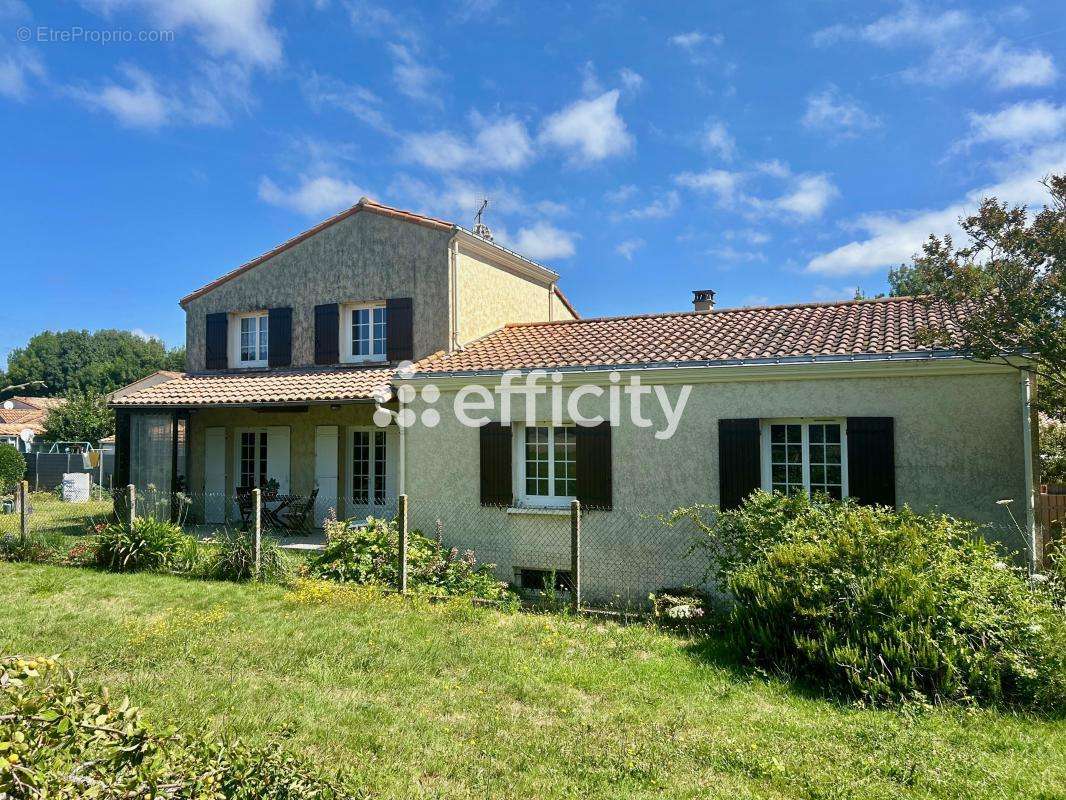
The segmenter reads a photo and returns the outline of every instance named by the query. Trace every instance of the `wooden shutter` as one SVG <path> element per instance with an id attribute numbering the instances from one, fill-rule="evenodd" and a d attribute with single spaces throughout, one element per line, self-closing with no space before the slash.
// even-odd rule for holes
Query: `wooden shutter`
<path id="1" fill-rule="evenodd" d="M 512 462 L 512 428 L 497 422 L 491 422 L 480 428 L 480 505 L 491 506 L 509 506 L 513 505 Z"/>
<path id="2" fill-rule="evenodd" d="M 315 351 L 315 364 L 322 365 L 336 364 L 340 361 L 339 346 L 339 308 L 337 304 L 326 304 L 315 306 L 315 329 L 314 333 Z"/>
<path id="3" fill-rule="evenodd" d="M 268 311 L 268 366 L 273 367 L 282 367 L 291 365 L 292 357 L 292 308 L 275 308 Z"/>
<path id="4" fill-rule="evenodd" d="M 613 507 L 612 430 L 609 422 L 604 422 L 596 426 L 590 427 L 579 426 L 575 428 L 576 450 L 576 486 L 577 498 L 582 504 L 583 508 L 609 510 Z"/>
<path id="5" fill-rule="evenodd" d="M 205 356 L 205 364 L 207 370 L 220 370 L 228 368 L 228 313 L 213 313 L 206 316 Z"/>
<path id="6" fill-rule="evenodd" d="M 413 334 L 413 302 L 411 297 L 387 299 L 386 304 L 386 352 L 388 361 L 394 362 L 414 359 Z"/>
<path id="7" fill-rule="evenodd" d="M 862 504 L 896 506 L 894 451 L 894 420 L 890 417 L 856 417 L 847 419 L 848 494 Z"/>
<path id="8" fill-rule="evenodd" d="M 760 428 L 758 419 L 719 419 L 718 466 L 720 486 L 719 507 L 724 510 L 738 508 L 745 498 L 761 486 L 760 446 Z"/>

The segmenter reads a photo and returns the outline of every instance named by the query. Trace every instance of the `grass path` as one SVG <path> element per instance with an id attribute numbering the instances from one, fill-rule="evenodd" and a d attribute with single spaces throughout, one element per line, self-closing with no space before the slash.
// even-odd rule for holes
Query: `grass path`
<path id="1" fill-rule="evenodd" d="M 912 715 L 840 706 L 744 671 L 713 643 L 704 645 L 642 626 L 625 627 L 560 617 L 501 613 L 460 604 L 419 608 L 394 598 L 357 598 L 344 603 L 318 604 L 309 593 L 148 575 L 116 575 L 36 565 L 0 564 L 0 651 L 61 654 L 84 673 L 132 696 L 155 720 L 233 731 L 257 740 L 283 736 L 324 765 L 352 768 L 379 797 L 807 798 L 984 797 L 1066 798 L 1066 723 L 981 711 L 943 710 Z"/>

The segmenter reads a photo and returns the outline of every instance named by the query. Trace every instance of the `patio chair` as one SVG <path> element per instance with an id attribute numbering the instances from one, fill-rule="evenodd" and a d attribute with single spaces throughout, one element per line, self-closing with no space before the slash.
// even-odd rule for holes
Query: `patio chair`
<path id="1" fill-rule="evenodd" d="M 303 531 L 311 528 L 310 519 L 320 490 L 316 487 L 309 496 L 295 500 L 287 508 L 283 518 L 284 526 L 291 531 Z"/>
<path id="2" fill-rule="evenodd" d="M 253 512 L 252 504 L 252 487 L 237 487 L 236 492 L 236 501 L 242 524 L 242 530 L 248 530 Z"/>

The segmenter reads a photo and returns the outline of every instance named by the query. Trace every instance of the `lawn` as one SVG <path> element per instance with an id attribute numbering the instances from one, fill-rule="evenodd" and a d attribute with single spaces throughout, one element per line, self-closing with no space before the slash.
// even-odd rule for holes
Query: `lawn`
<path id="1" fill-rule="evenodd" d="M 947 709 L 908 713 L 861 709 L 831 702 L 742 668 L 714 641 L 703 643 L 648 627 L 476 608 L 460 603 L 423 607 L 399 599 L 367 596 L 323 603 L 311 593 L 272 586 L 224 584 L 157 575 L 112 575 L 81 569 L 0 563 L 2 618 L 0 646 L 5 653 L 58 653 L 89 676 L 131 696 L 154 720 L 233 731 L 258 741 L 280 737 L 326 766 L 350 767 L 378 797 L 813 798 L 978 797 L 1066 798 L 1066 723 L 993 712 Z"/>
<path id="2" fill-rule="evenodd" d="M 61 534 L 66 536 L 83 534 L 88 524 L 107 520 L 113 511 L 113 503 L 111 499 L 95 500 L 83 503 L 65 503 L 53 493 L 38 492 L 30 494 L 28 525 L 31 532 L 42 532 L 48 535 Z M 0 535 L 18 533 L 20 524 L 19 514 L 0 514 Z"/>

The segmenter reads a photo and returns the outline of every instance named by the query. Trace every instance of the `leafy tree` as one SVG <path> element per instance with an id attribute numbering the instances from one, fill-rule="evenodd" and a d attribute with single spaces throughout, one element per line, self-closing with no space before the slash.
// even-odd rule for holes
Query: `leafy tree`
<path id="1" fill-rule="evenodd" d="M 1042 420 L 1040 428 L 1040 480 L 1044 483 L 1066 484 L 1066 424 L 1050 420 Z"/>
<path id="2" fill-rule="evenodd" d="M 0 443 L 0 494 L 5 494 L 13 491 L 18 482 L 23 480 L 26 469 L 26 463 L 24 458 L 13 445 Z"/>
<path id="3" fill-rule="evenodd" d="M 86 441 L 96 444 L 101 438 L 115 434 L 114 411 L 107 407 L 106 397 L 94 392 L 83 392 L 73 391 L 67 397 L 67 403 L 50 411 L 45 420 L 42 438 L 54 441 Z"/>
<path id="4" fill-rule="evenodd" d="M 106 394 L 161 369 L 184 370 L 184 348 L 167 351 L 159 339 L 145 339 L 127 331 L 106 329 L 94 332 L 71 330 L 59 332 L 47 331 L 33 336 L 26 346 L 12 351 L 8 359 L 7 380 L 14 384 L 43 380 L 47 387 L 34 393 L 60 397 L 72 391 L 91 392 Z"/>
<path id="5" fill-rule="evenodd" d="M 969 303 L 970 310 L 959 323 L 957 334 L 942 328 L 925 330 L 922 338 L 931 346 L 949 347 L 961 337 L 961 347 L 977 360 L 1002 363 L 1034 373 L 1039 379 L 1038 403 L 1046 413 L 1060 417 L 1066 416 L 1063 400 L 1066 396 L 1066 196 L 1066 175 L 1051 176 L 1042 183 L 1050 192 L 1050 203 L 1033 216 L 1022 206 L 1011 207 L 995 198 L 985 198 L 976 214 L 959 221 L 968 241 L 958 248 L 950 236 L 931 235 L 911 265 L 905 265 L 889 274 L 893 294 L 924 294 L 930 302 Z"/>

